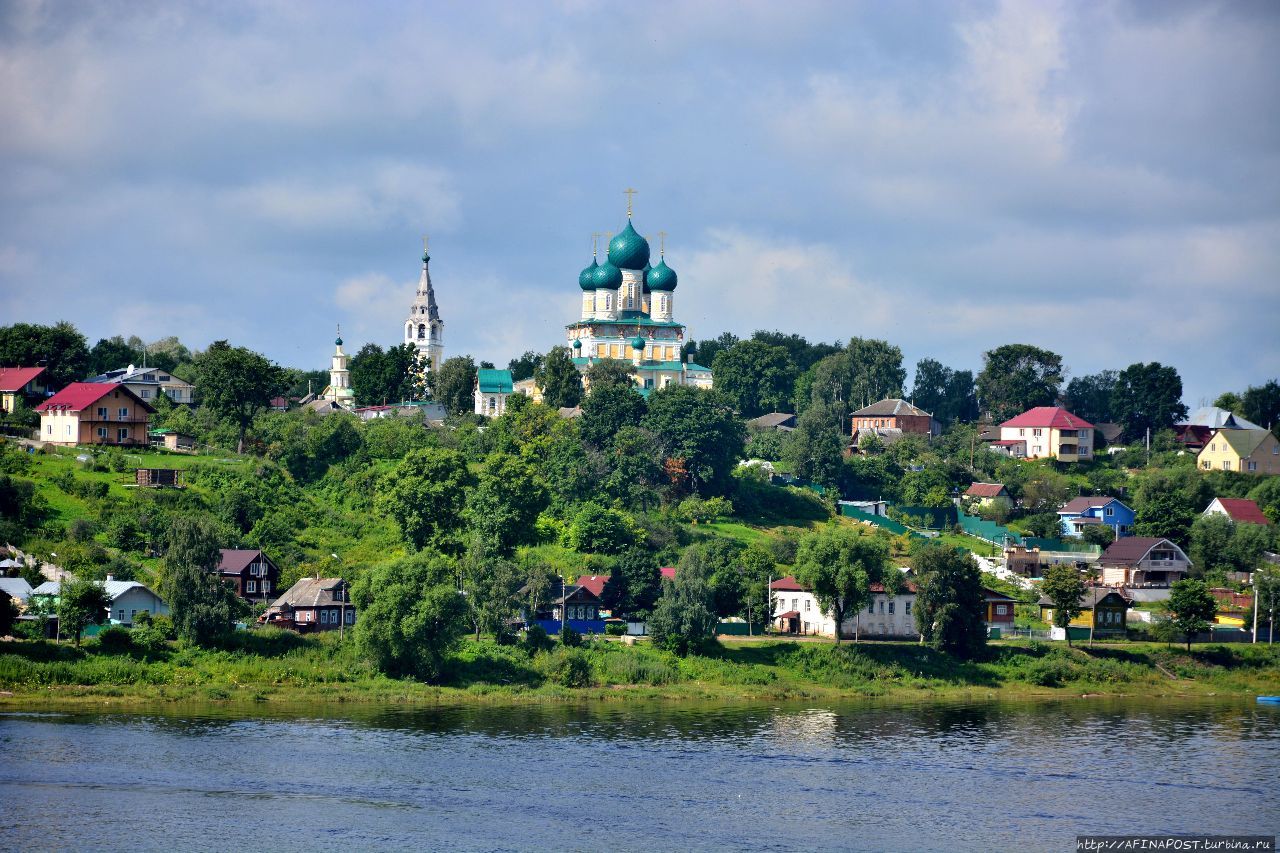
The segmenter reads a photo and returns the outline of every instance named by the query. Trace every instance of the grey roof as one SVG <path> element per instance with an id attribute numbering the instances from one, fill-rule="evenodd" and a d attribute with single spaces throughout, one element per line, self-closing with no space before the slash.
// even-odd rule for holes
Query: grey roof
<path id="1" fill-rule="evenodd" d="M 0 589 L 14 598 L 24 602 L 28 600 L 32 592 L 32 589 L 27 581 L 22 577 L 12 578 L 0 578 Z"/>
<path id="2" fill-rule="evenodd" d="M 773 412 L 752 419 L 747 422 L 748 426 L 758 428 L 794 427 L 796 420 L 796 415 L 791 413 Z"/>
<path id="3" fill-rule="evenodd" d="M 334 589 L 345 582 L 340 578 L 303 578 L 294 584 L 271 605 L 272 608 L 280 608 L 287 605 L 291 607 L 311 607 L 342 603 L 333 596 Z"/>
<path id="4" fill-rule="evenodd" d="M 141 588 L 159 599 L 159 596 L 143 584 L 136 581 L 127 581 L 107 580 L 102 583 L 108 596 L 112 601 L 134 588 Z M 31 591 L 33 595 L 60 595 L 61 581 L 46 581 Z"/>
<path id="5" fill-rule="evenodd" d="M 930 413 L 924 411 L 904 400 L 896 398 L 888 398 L 872 404 L 852 413 L 850 417 L 897 416 L 918 416 L 931 417 Z"/>
<path id="6" fill-rule="evenodd" d="M 1081 597 L 1080 602 L 1085 609 L 1095 609 L 1098 602 L 1111 593 L 1116 593 L 1127 603 L 1131 603 L 1131 597 L 1127 590 L 1123 588 L 1099 587 L 1087 587 Z M 1042 595 L 1039 601 L 1040 606 L 1053 607 L 1053 602 L 1048 597 Z"/>
<path id="7" fill-rule="evenodd" d="M 1212 406 L 1206 406 L 1195 410 L 1183 423 L 1187 424 L 1204 426 L 1216 429 L 1222 428 L 1231 429 L 1261 429 L 1263 428 L 1228 410 Z"/>

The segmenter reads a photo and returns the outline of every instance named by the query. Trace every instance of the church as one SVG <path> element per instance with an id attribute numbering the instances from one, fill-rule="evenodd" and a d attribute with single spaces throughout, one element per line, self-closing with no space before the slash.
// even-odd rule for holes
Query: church
<path id="1" fill-rule="evenodd" d="M 675 320 L 674 299 L 679 276 L 665 261 L 665 237 L 662 233 L 658 264 L 651 265 L 650 243 L 634 229 L 629 193 L 626 228 L 609 240 L 606 260 L 601 264 L 597 256 L 580 274 L 581 308 L 580 318 L 565 328 L 575 364 L 584 372 L 597 361 L 607 359 L 630 362 L 641 394 L 672 385 L 691 385 L 704 388 L 713 387 L 710 369 L 684 361 L 681 350 L 686 338 L 684 326 Z"/>

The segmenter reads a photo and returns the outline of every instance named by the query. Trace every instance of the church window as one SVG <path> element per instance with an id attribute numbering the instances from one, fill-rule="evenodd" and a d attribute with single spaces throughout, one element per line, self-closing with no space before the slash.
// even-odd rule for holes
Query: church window
<path id="1" fill-rule="evenodd" d="M 660 308 L 660 312 L 665 314 L 668 310 L 668 297 L 662 296 L 659 301 Z"/>
<path id="2" fill-rule="evenodd" d="M 420 340 L 425 338 L 426 334 L 426 328 L 425 324 L 420 324 L 418 327 L 418 332 L 417 336 Z"/>

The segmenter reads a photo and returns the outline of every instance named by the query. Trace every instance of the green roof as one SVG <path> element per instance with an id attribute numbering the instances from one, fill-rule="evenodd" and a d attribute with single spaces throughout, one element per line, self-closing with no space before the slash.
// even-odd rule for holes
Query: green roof
<path id="1" fill-rule="evenodd" d="M 683 324 L 671 321 L 657 321 L 646 315 L 640 314 L 633 317 L 615 320 L 611 319 L 587 320 L 582 320 L 566 325 L 567 329 L 588 327 L 595 325 L 633 326 L 644 326 L 678 328 L 683 328 Z"/>
<path id="2" fill-rule="evenodd" d="M 690 371 L 695 371 L 711 372 L 711 369 L 694 363 L 690 362 L 687 366 Z"/>
<path id="3" fill-rule="evenodd" d="M 1217 432 L 1217 438 L 1226 441 L 1236 453 L 1242 457 L 1248 457 L 1260 446 L 1269 434 L 1269 430 L 1261 429 L 1222 429 Z"/>
<path id="4" fill-rule="evenodd" d="M 650 249 L 648 243 L 639 233 L 635 231 L 629 219 L 624 230 L 612 238 L 609 244 L 608 253 L 608 261 L 620 269 L 641 270 L 649 263 Z"/>
<path id="5" fill-rule="evenodd" d="M 512 371 L 505 369 L 487 369 L 483 368 L 478 370 L 477 375 L 479 390 L 483 393 L 513 393 Z"/>

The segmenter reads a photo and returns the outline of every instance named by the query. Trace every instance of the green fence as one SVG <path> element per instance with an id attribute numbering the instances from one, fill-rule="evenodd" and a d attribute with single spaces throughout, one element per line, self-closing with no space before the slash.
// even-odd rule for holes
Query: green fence
<path id="1" fill-rule="evenodd" d="M 965 532 L 983 539 L 997 543 L 1003 543 L 1007 538 L 1010 544 L 1022 544 L 1023 540 L 1021 535 L 1012 530 L 990 521 L 958 512 L 957 516 L 958 522 Z"/>
<path id="2" fill-rule="evenodd" d="M 841 504 L 840 509 L 841 515 L 873 524 L 897 535 L 906 533 L 912 536 L 922 538 L 918 533 L 910 530 L 905 526 L 884 516 L 880 516 L 864 511 L 852 506 Z"/>
<path id="3" fill-rule="evenodd" d="M 957 507 L 953 506 L 942 507 L 896 506 L 892 507 L 900 517 L 907 516 L 919 520 L 918 524 L 912 526 L 933 530 L 948 530 L 957 523 L 958 515 Z"/>
<path id="4" fill-rule="evenodd" d="M 1038 548 L 1042 551 L 1057 551 L 1079 553 L 1101 553 L 1101 547 L 1097 545 L 1077 542 L 1070 543 L 1060 540 L 1026 536 L 1023 541 L 1026 548 Z"/>

